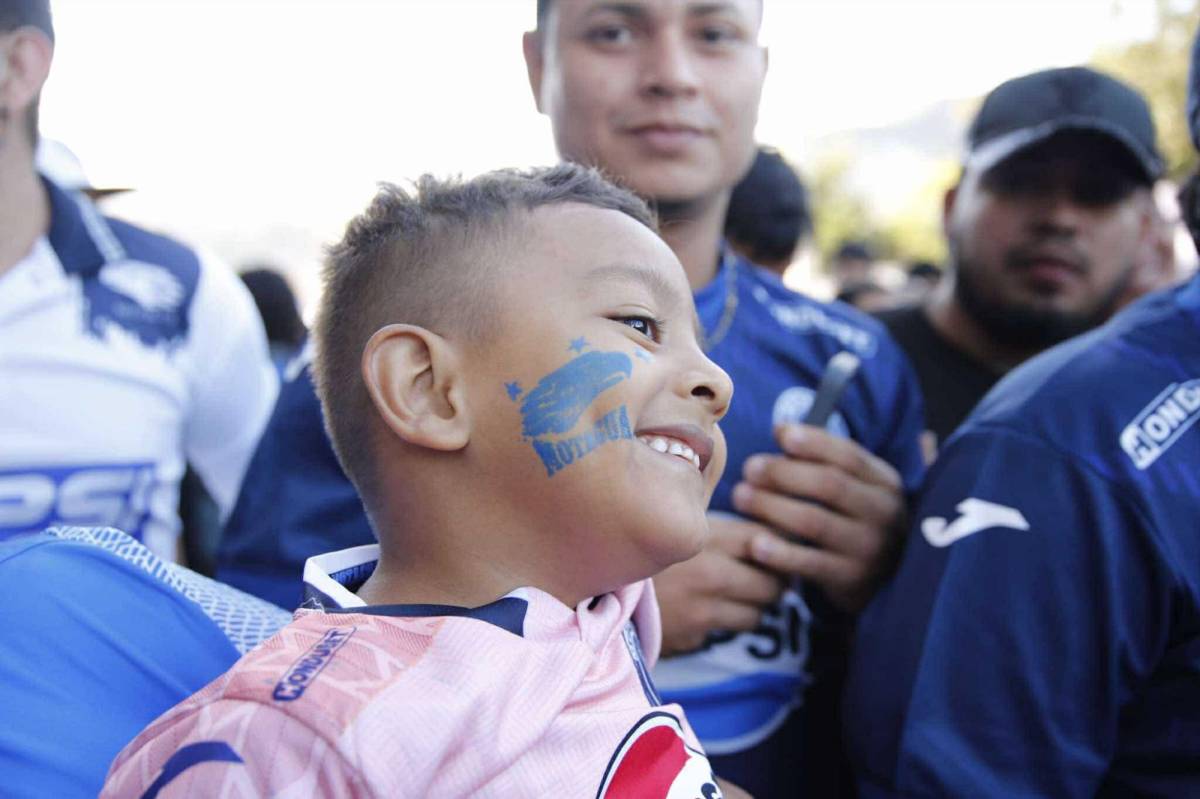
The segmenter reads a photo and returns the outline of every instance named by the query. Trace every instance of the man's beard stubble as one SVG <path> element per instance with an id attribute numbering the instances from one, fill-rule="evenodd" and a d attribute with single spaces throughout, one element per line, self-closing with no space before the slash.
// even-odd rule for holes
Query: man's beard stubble
<path id="1" fill-rule="evenodd" d="M 976 278 L 979 271 L 975 264 L 962 256 L 962 248 L 951 242 L 952 258 L 955 268 L 954 294 L 956 299 L 968 314 L 995 343 L 1007 349 L 1032 353 L 1039 352 L 1100 325 L 1111 317 L 1133 278 L 1134 264 L 1128 263 L 1120 276 L 1090 311 L 1075 312 L 1031 307 L 1002 301 L 990 296 Z"/>

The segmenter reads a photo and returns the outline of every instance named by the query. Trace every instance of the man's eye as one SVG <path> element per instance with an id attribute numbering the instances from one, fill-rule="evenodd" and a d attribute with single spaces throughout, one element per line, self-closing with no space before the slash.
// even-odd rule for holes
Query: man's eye
<path id="1" fill-rule="evenodd" d="M 736 32 L 728 28 L 711 26 L 700 29 L 697 35 L 700 40 L 706 44 L 722 44 L 729 43 L 736 40 L 739 36 Z"/>
<path id="2" fill-rule="evenodd" d="M 627 44 L 632 38 L 632 32 L 627 26 L 613 25 L 605 25 L 590 29 L 587 33 L 586 38 L 593 43 L 611 45 Z"/>
<path id="3" fill-rule="evenodd" d="M 615 320 L 632 328 L 644 336 L 656 342 L 660 341 L 661 336 L 660 329 L 661 325 L 658 321 L 650 317 L 638 316 L 627 316 L 623 317 L 619 317 Z"/>

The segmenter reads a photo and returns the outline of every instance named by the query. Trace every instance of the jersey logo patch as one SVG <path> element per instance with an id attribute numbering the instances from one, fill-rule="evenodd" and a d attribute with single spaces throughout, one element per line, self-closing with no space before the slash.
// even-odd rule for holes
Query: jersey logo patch
<path id="1" fill-rule="evenodd" d="M 1121 447 L 1137 469 L 1144 470 L 1151 465 L 1200 419 L 1200 379 L 1193 379 L 1181 384 L 1172 382 L 1125 427 L 1119 437 Z"/>
<path id="2" fill-rule="evenodd" d="M 664 712 L 654 712 L 643 717 L 625 737 L 611 759 L 597 794 L 597 799 L 719 799 L 723 796 L 712 773 L 711 766 L 703 753 L 686 745 L 681 724 L 675 716 Z"/>
<path id="3" fill-rule="evenodd" d="M 277 701 L 285 702 L 298 700 L 319 674 L 332 660 L 335 654 L 355 632 L 356 627 L 351 627 L 347 630 L 339 629 L 331 629 L 294 663 L 276 685 L 272 693 L 272 698 Z"/>
<path id="4" fill-rule="evenodd" d="M 793 386 L 780 393 L 775 401 L 772 412 L 772 426 L 802 423 L 815 402 L 817 391 L 803 386 Z M 826 423 L 826 428 L 835 435 L 850 438 L 849 426 L 840 411 L 834 410 Z"/>
<path id="5" fill-rule="evenodd" d="M 87 327 L 94 336 L 103 337 L 108 327 L 115 326 L 123 329 L 147 347 L 176 345 L 182 341 L 188 330 L 188 306 L 191 296 L 189 288 L 167 268 L 152 264 L 133 262 L 119 262 L 102 267 L 97 278 L 85 280 L 83 286 L 87 309 Z"/>
<path id="6" fill-rule="evenodd" d="M 921 522 L 921 531 L 928 542 L 935 547 L 945 547 L 963 538 L 991 528 L 1003 528 L 1024 531 L 1030 530 L 1029 523 L 1020 511 L 1010 507 L 975 498 L 968 498 L 957 505 L 956 509 L 961 515 L 949 523 L 943 517 L 928 517 Z"/>

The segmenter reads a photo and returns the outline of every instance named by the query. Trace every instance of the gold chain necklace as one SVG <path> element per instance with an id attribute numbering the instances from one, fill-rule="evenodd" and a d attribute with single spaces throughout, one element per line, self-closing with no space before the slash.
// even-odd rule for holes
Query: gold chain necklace
<path id="1" fill-rule="evenodd" d="M 726 289 L 722 313 L 712 333 L 702 330 L 701 349 L 707 353 L 717 346 L 727 335 L 731 327 L 738 307 L 737 274 L 737 259 L 726 248 L 721 255 L 721 269 Z"/>

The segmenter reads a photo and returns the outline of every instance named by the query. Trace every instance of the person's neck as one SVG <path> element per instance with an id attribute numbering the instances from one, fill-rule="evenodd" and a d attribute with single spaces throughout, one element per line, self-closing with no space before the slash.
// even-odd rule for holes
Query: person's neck
<path id="1" fill-rule="evenodd" d="M 698 291 L 712 281 L 718 270 L 725 215 L 729 198 L 727 192 L 720 195 L 684 203 L 662 202 L 656 204 L 659 215 L 661 235 L 681 262 L 693 291 Z"/>
<path id="2" fill-rule="evenodd" d="M 390 506 L 396 510 L 371 514 L 381 541 L 380 559 L 373 573 L 357 593 L 368 604 L 435 604 L 473 608 L 486 605 L 521 587 L 532 587 L 547 592 L 572 609 L 587 596 L 568 590 L 573 581 L 553 564 L 553 543 L 534 539 L 530 525 L 517 511 L 507 514 L 496 504 L 464 497 L 441 508 L 428 500 L 438 492 L 431 485 L 418 486 L 413 483 L 388 492 Z M 475 491 L 477 497 L 485 493 L 482 489 Z"/>
<path id="3" fill-rule="evenodd" d="M 39 237 L 46 233 L 50 224 L 49 198 L 32 164 L 32 157 L 17 157 L 23 154 L 13 151 L 14 143 L 8 142 L 0 156 L 0 276 L 27 256 Z"/>
<path id="4" fill-rule="evenodd" d="M 955 293 L 955 274 L 952 269 L 937 285 L 924 307 L 925 315 L 935 330 L 953 346 L 998 375 L 1003 375 L 1037 353 L 1037 350 L 1011 346 L 996 340 L 960 303 Z"/>

